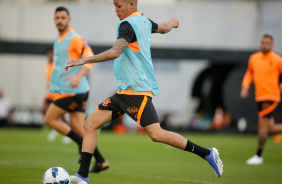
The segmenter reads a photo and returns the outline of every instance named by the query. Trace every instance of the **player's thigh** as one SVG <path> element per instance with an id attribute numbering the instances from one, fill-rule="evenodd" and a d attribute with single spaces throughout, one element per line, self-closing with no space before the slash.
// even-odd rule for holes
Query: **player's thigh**
<path id="1" fill-rule="evenodd" d="M 74 112 L 70 112 L 69 114 L 70 120 L 70 124 L 73 130 L 80 135 L 83 136 L 83 123 L 85 119 L 85 114 L 84 112 L 76 111 Z"/>
<path id="2" fill-rule="evenodd" d="M 66 113 L 67 113 L 67 111 L 59 107 L 52 103 L 51 103 L 48 108 L 45 116 L 45 123 L 47 120 L 47 122 L 51 120 L 56 120 L 58 119 Z"/>
<path id="3" fill-rule="evenodd" d="M 84 125 L 84 129 L 97 129 L 104 125 L 112 120 L 112 111 L 110 110 L 103 110 L 95 109 L 88 117 L 85 122 Z"/>

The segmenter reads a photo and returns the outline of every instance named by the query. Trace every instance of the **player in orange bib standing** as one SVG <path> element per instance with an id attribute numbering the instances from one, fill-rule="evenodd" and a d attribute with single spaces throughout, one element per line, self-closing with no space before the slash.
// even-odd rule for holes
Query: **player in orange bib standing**
<path id="1" fill-rule="evenodd" d="M 48 62 L 45 68 L 46 86 L 46 94 L 42 104 L 41 109 L 42 113 L 45 115 L 47 110 L 49 106 L 53 101 L 58 93 L 53 93 L 49 92 L 49 87 L 50 81 L 52 74 L 54 66 L 53 57 L 53 48 L 51 47 L 46 50 L 46 56 L 48 60 Z M 54 141 L 56 138 L 58 134 L 58 133 L 56 130 L 52 129 L 51 130 L 47 137 L 48 141 Z M 64 114 L 66 115 L 62 117 L 59 119 L 67 123 L 69 122 L 69 118 L 68 114 Z M 69 137 L 65 136 L 64 136 L 62 140 L 63 143 L 66 144 L 71 142 L 71 140 Z"/>
<path id="2" fill-rule="evenodd" d="M 93 64 L 74 68 L 68 72 L 65 72 L 64 67 L 70 59 L 77 59 L 85 57 L 93 56 L 93 53 L 90 47 L 87 43 L 85 39 L 81 36 L 69 25 L 71 20 L 69 12 L 65 7 L 62 6 L 55 9 L 54 21 L 59 34 L 54 43 L 53 48 L 53 55 L 54 65 L 49 87 L 49 92 L 58 93 L 48 108 L 45 117 L 45 124 L 54 129 L 58 132 L 70 138 L 77 143 L 81 153 L 83 132 L 83 123 L 85 119 L 85 111 L 89 90 L 89 85 L 86 76 L 93 66 Z M 97 148 L 93 154 L 97 163 L 89 172 L 98 172 L 107 169 L 109 165 L 102 156 Z M 70 126 L 58 118 L 62 117 L 64 114 L 68 113 L 70 118 Z"/>
<path id="3" fill-rule="evenodd" d="M 279 77 L 282 72 L 282 58 L 272 50 L 273 48 L 273 39 L 271 35 L 265 34 L 262 38 L 260 47 L 261 51 L 258 52 L 251 55 L 249 59 L 248 68 L 242 82 L 241 97 L 244 98 L 248 96 L 249 88 L 250 84 L 254 81 L 255 91 L 255 99 L 257 103 L 259 123 L 258 121 L 258 147 L 256 155 L 255 155 L 246 161 L 247 164 L 255 165 L 262 164 L 263 160 L 262 153 L 264 148 L 268 133 L 282 133 L 282 124 L 275 124 L 273 112 L 277 106 L 281 99 L 279 84 Z"/>

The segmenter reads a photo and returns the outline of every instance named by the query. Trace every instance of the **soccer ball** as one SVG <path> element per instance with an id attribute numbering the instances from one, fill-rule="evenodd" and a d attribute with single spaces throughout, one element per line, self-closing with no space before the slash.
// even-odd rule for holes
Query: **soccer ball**
<path id="1" fill-rule="evenodd" d="M 70 184 L 71 182 L 70 176 L 69 174 L 64 168 L 60 167 L 53 167 L 49 169 L 45 172 L 45 173 L 43 177 L 42 184 Z"/>

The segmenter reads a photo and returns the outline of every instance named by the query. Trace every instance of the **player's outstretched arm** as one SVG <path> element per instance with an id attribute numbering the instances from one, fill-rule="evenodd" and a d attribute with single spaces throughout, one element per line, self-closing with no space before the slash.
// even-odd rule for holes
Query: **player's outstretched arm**
<path id="1" fill-rule="evenodd" d="M 174 28 L 178 28 L 179 24 L 179 20 L 176 18 L 172 18 L 167 22 L 165 22 L 158 24 L 158 30 L 155 32 L 158 33 L 164 34 L 169 32 Z"/>
<path id="2" fill-rule="evenodd" d="M 67 71 L 68 67 L 72 67 L 78 65 L 82 65 L 91 63 L 95 63 L 102 62 L 118 58 L 124 50 L 128 45 L 129 44 L 125 39 L 121 38 L 119 39 L 117 39 L 112 48 L 106 51 L 96 55 L 89 57 L 81 59 L 74 59 L 70 60 L 64 68 L 65 70 L 66 68 Z"/>

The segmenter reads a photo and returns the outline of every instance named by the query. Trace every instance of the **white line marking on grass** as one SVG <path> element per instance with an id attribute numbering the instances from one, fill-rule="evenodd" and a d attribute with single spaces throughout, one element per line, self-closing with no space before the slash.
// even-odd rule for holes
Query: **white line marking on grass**
<path id="1" fill-rule="evenodd" d="M 211 184 L 226 184 L 228 183 L 214 182 L 204 181 L 196 180 L 186 179 L 170 177 L 158 176 L 151 175 L 139 174 L 126 173 L 110 172 L 105 172 L 104 174 L 122 175 L 127 176 L 134 176 L 148 178 L 162 179 L 164 180 L 179 181 L 193 183 Z"/>

